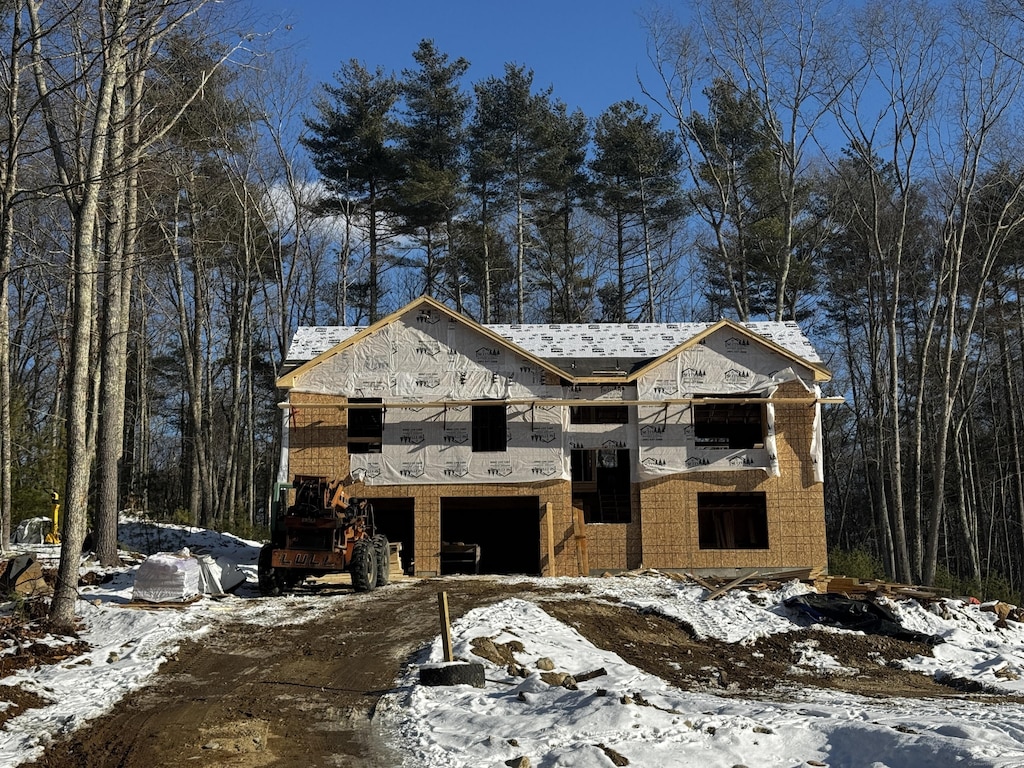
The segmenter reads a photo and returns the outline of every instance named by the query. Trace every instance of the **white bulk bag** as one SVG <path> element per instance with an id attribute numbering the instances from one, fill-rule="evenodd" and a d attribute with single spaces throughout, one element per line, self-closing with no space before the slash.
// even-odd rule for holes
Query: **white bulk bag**
<path id="1" fill-rule="evenodd" d="M 46 517 L 38 517 L 22 520 L 18 525 L 13 536 L 13 543 L 18 544 L 41 544 L 45 542 L 45 537 L 51 533 L 53 524 L 51 519 Z"/>
<path id="2" fill-rule="evenodd" d="M 200 578 L 201 570 L 199 562 L 186 551 L 179 553 L 157 553 L 150 556 L 139 566 L 136 574 L 133 595 L 133 600 L 159 603 L 168 602 L 179 602 L 191 599 L 200 593 Z"/>

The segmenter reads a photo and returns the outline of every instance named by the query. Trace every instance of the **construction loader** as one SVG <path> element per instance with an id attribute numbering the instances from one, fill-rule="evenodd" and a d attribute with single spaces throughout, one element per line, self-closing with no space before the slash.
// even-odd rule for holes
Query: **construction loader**
<path id="1" fill-rule="evenodd" d="M 343 484 L 325 477 L 296 476 L 293 482 L 294 502 L 275 515 L 271 528 L 271 541 L 261 548 L 258 563 L 258 579 L 261 592 L 266 595 L 275 595 L 291 591 L 308 578 L 349 571 L 355 591 L 367 592 L 388 583 L 390 572 L 390 546 L 385 536 L 376 534 L 372 505 L 367 499 L 346 498 Z"/>

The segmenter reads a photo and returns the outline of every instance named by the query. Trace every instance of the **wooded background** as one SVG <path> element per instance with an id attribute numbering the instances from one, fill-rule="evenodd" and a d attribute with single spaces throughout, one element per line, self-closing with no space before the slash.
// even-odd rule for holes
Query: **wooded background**
<path id="1" fill-rule="evenodd" d="M 250 530 L 264 522 L 277 471 L 281 419 L 274 384 L 295 326 L 368 323 L 426 293 L 481 322 L 655 322 L 774 319 L 799 321 L 836 375 L 830 391 L 847 399 L 825 413 L 829 544 L 901 581 L 948 584 L 987 593 L 1019 593 L 1024 579 L 1024 313 L 1019 298 L 1024 217 L 1024 9 L 1020 0 L 846 3 L 821 0 L 703 0 L 645 15 L 649 55 L 659 75 L 598 115 L 584 115 L 535 82 L 527 61 L 470 81 L 469 62 L 424 40 L 399 73 L 341 56 L 333 82 L 310 84 L 271 30 L 240 3 L 197 0 L 2 0 L 0 38 L 0 543 L 19 518 L 47 513 L 50 491 L 60 491 L 64 508 L 62 568 L 50 617 L 70 621 L 79 550 L 89 529 L 102 562 L 115 561 L 117 511 L 128 507 L 213 527 Z"/>

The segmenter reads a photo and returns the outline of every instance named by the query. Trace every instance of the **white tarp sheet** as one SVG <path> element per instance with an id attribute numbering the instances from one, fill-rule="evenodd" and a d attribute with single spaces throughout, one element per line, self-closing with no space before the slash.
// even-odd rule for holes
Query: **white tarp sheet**
<path id="1" fill-rule="evenodd" d="M 12 539 L 12 543 L 19 544 L 41 544 L 45 543 L 45 538 L 52 530 L 53 524 L 51 519 L 46 517 L 37 517 L 26 519 L 21 521 L 16 528 Z"/>
<path id="2" fill-rule="evenodd" d="M 235 563 L 225 558 L 215 558 L 208 554 L 196 556 L 200 569 L 200 588 L 203 593 L 215 596 L 222 595 L 235 589 L 245 581 L 245 576 Z"/>

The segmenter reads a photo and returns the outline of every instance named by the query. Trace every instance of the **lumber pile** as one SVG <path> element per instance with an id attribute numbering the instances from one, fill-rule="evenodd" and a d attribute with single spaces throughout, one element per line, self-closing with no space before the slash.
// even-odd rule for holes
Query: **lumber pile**
<path id="1" fill-rule="evenodd" d="M 813 580 L 813 585 L 818 593 L 836 593 L 848 596 L 859 595 L 884 595 L 890 597 L 908 597 L 920 599 L 936 599 L 949 595 L 949 590 L 932 587 L 887 582 L 879 580 L 863 580 L 852 577 L 827 575 Z"/>
<path id="2" fill-rule="evenodd" d="M 123 608 L 147 610 L 151 611 L 155 610 L 176 609 L 181 610 L 189 607 L 195 603 L 203 599 L 203 595 L 196 595 L 189 598 L 176 601 L 153 602 L 144 600 L 134 599 L 125 603 L 113 603 L 111 604 Z M 101 605 L 103 601 L 95 600 L 92 605 Z"/>
<path id="3" fill-rule="evenodd" d="M 391 579 L 398 578 L 404 576 L 401 559 L 402 546 L 402 542 L 389 542 L 389 575 Z"/>
<path id="4" fill-rule="evenodd" d="M 780 588 L 786 581 L 799 580 L 805 583 L 811 583 L 821 576 L 821 569 L 804 568 L 779 571 L 771 570 L 763 573 L 755 569 L 749 570 L 731 579 L 701 576 L 688 571 L 684 577 L 709 591 L 704 600 L 713 600 L 738 587 L 753 591 L 761 591 Z"/>

